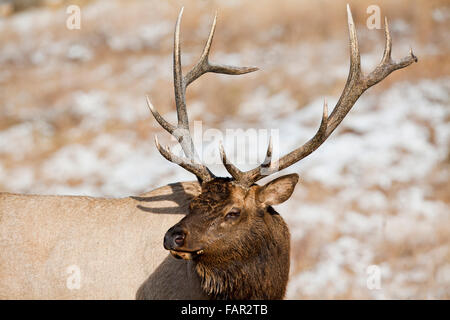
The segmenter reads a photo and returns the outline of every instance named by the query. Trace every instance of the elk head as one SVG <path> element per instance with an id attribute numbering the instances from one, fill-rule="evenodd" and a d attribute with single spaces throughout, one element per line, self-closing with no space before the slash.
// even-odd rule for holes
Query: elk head
<path id="1" fill-rule="evenodd" d="M 258 167 L 245 172 L 241 171 L 227 159 L 224 149 L 220 145 L 220 152 L 223 164 L 232 177 L 228 178 L 217 177 L 198 159 L 190 133 L 185 98 L 185 92 L 188 85 L 205 73 L 209 72 L 236 75 L 257 71 L 256 67 L 238 67 L 214 64 L 209 62 L 208 57 L 216 23 L 215 17 L 205 47 L 198 63 L 183 77 L 181 66 L 180 41 L 180 23 L 183 11 L 181 10 L 176 23 L 174 41 L 174 88 L 178 122 L 176 126 L 169 123 L 158 113 L 147 97 L 148 106 L 158 123 L 178 140 L 186 157 L 177 156 L 167 147 L 161 147 L 155 135 L 155 143 L 162 156 L 196 175 L 201 187 L 201 193 L 191 201 L 187 215 L 178 223 L 168 230 L 164 238 L 164 246 L 175 257 L 194 261 L 196 271 L 201 278 L 203 290 L 212 298 L 257 299 L 279 299 L 284 296 L 289 270 L 289 231 L 284 221 L 272 207 L 289 199 L 298 181 L 298 174 L 291 174 L 282 176 L 262 186 L 255 183 L 262 178 L 286 168 L 299 161 L 313 152 L 328 138 L 341 122 L 365 90 L 382 80 L 395 70 L 405 67 L 418 60 L 412 52 L 406 57 L 397 62 L 391 59 L 391 40 L 387 20 L 385 20 L 385 49 L 381 62 L 370 74 L 364 75 L 361 70 L 359 50 L 355 28 L 349 6 L 347 6 L 348 22 L 350 38 L 350 70 L 346 84 L 339 100 L 329 116 L 325 100 L 321 123 L 315 135 L 302 146 L 285 155 L 276 161 L 272 161 L 272 144 L 270 140 L 265 161 Z"/>

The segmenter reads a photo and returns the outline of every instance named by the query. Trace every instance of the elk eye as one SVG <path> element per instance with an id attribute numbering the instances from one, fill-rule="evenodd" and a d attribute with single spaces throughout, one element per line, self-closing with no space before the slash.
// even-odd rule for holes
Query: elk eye
<path id="1" fill-rule="evenodd" d="M 238 208 L 232 208 L 227 214 L 225 218 L 227 220 L 231 219 L 235 219 L 239 217 L 240 215 L 240 209 Z"/>

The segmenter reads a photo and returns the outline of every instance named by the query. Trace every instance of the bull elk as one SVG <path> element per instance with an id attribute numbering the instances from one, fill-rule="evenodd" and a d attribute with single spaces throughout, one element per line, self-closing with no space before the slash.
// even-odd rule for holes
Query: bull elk
<path id="1" fill-rule="evenodd" d="M 180 143 L 185 157 L 178 156 L 155 140 L 157 148 L 164 158 L 179 165 L 196 176 L 198 181 L 171 184 L 136 197 L 109 199 L 74 196 L 51 196 L 0 194 L 0 298 L 65 299 L 81 298 L 158 299 L 283 299 L 287 285 L 289 272 L 290 236 L 288 228 L 282 217 L 271 207 L 286 201 L 291 196 L 299 178 L 297 174 L 284 175 L 263 185 L 255 183 L 260 179 L 289 167 L 315 151 L 335 130 L 364 91 L 382 80 L 395 70 L 403 68 L 418 60 L 413 53 L 396 62 L 391 59 L 391 36 L 385 19 L 385 49 L 380 63 L 371 73 L 364 75 L 361 70 L 359 50 L 355 28 L 350 10 L 347 5 L 348 24 L 350 39 L 350 69 L 347 81 L 339 100 L 329 116 L 325 101 L 321 123 L 315 135 L 302 146 L 276 160 L 272 159 L 272 142 L 268 147 L 265 161 L 259 167 L 243 172 L 228 160 L 224 148 L 220 146 L 221 159 L 231 177 L 217 177 L 198 159 L 190 133 L 185 97 L 186 87 L 202 75 L 209 72 L 237 75 L 256 71 L 254 67 L 235 67 L 210 63 L 208 58 L 216 24 L 215 18 L 206 44 L 199 61 L 186 75 L 182 75 L 180 45 L 180 25 L 183 9 L 179 13 L 175 28 L 173 62 L 174 86 L 178 124 L 173 126 L 156 111 L 147 96 L 148 106 L 157 122 Z"/>

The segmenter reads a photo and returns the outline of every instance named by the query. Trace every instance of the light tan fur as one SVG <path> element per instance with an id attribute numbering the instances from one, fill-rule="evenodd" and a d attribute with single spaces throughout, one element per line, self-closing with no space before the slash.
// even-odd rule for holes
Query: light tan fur
<path id="1" fill-rule="evenodd" d="M 78 196 L 58 196 L 24 195 L 0 193 L 0 299 L 121 299 L 148 298 L 155 299 L 202 298 L 198 279 L 191 270 L 190 262 L 173 258 L 163 247 L 164 233 L 187 213 L 187 207 L 191 198 L 201 192 L 197 182 L 185 182 L 165 186 L 139 196 L 117 199 L 98 198 Z M 71 265 L 80 270 L 80 289 L 73 289 L 69 282 L 75 274 L 70 272 Z"/>

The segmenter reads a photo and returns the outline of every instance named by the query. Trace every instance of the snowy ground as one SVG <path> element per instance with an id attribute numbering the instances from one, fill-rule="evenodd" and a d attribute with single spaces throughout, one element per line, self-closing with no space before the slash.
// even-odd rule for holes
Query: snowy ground
<path id="1" fill-rule="evenodd" d="M 390 22 L 394 40 L 394 57 L 401 57 L 413 45 L 420 64 L 397 72 L 398 76 L 367 92 L 329 140 L 312 155 L 284 172 L 298 172 L 302 178 L 292 198 L 277 209 L 288 222 L 292 235 L 292 262 L 287 298 L 450 298 L 450 191 L 449 187 L 450 81 L 448 59 L 443 61 L 442 72 L 431 76 L 421 73 L 420 62 L 425 61 L 428 66 L 448 54 L 448 34 L 436 32 L 434 41 L 424 42 L 410 33 L 408 20 L 398 17 Z M 171 82 L 171 37 L 178 6 L 157 2 L 96 1 L 82 7 L 83 25 L 80 31 L 65 30 L 65 9 L 34 8 L 0 20 L 0 191 L 49 194 L 68 194 L 118 197 L 141 193 L 171 182 L 192 179 L 190 174 L 164 160 L 154 148 L 153 136 L 156 132 L 163 141 L 171 142 L 150 116 L 145 103 L 145 94 L 150 93 L 153 102 L 170 119 L 174 119 Z M 270 129 L 274 134 L 274 154 L 284 154 L 308 140 L 318 127 L 324 97 L 332 107 L 338 98 L 347 74 L 348 60 L 346 30 L 326 41 L 292 39 L 285 35 L 289 27 L 264 25 L 243 35 L 239 43 L 256 42 L 247 46 L 227 48 L 227 43 L 235 44 L 233 30 L 227 32 L 227 17 L 244 5 L 238 0 L 223 8 L 225 23 L 220 21 L 211 60 L 223 63 L 260 66 L 262 71 L 237 78 L 211 75 L 195 84 L 188 96 L 190 118 L 202 121 L 204 141 L 210 129 Z M 187 4 L 182 32 L 187 42 L 183 63 L 190 66 L 200 53 L 213 11 L 204 5 L 197 16 Z M 359 24 L 358 33 L 363 50 L 362 63 L 366 71 L 374 67 L 382 53 L 382 32 L 370 31 Z M 267 136 L 254 143 L 244 143 L 242 147 L 251 155 L 241 167 L 249 168 L 248 162 L 263 157 Z M 449 19 L 447 6 L 431 10 L 430 18 L 440 29 Z M 203 141 L 203 149 L 215 151 L 208 160 L 218 162 L 216 142 Z M 370 290 L 371 275 L 381 271 L 380 289 Z M 224 135 L 226 148 L 233 157 L 234 140 Z M 226 174 L 221 165 L 211 165 L 216 174 Z"/>

